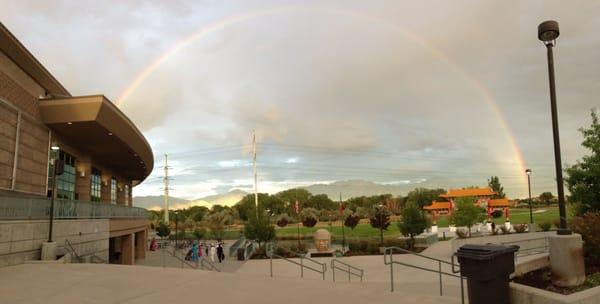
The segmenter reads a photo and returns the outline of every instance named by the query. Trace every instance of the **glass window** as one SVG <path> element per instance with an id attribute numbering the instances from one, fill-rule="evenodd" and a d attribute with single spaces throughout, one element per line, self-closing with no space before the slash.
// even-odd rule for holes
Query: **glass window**
<path id="1" fill-rule="evenodd" d="M 60 151 L 59 157 L 64 163 L 64 172 L 57 177 L 57 198 L 64 199 L 73 200 L 76 198 L 75 191 L 76 169 L 75 171 L 75 158 L 71 155 L 63 151 Z"/>
<path id="2" fill-rule="evenodd" d="M 96 202 L 102 201 L 101 200 L 101 171 L 95 168 L 92 168 L 91 181 L 91 201 Z"/>
<path id="3" fill-rule="evenodd" d="M 110 190 L 111 198 L 111 203 L 115 203 L 116 205 L 117 199 L 117 179 L 114 177 L 112 177 L 111 180 L 111 186 Z"/>

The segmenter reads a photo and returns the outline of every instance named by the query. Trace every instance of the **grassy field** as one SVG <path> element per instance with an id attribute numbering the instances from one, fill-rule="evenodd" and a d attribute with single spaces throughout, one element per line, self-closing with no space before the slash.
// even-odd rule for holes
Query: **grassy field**
<path id="1" fill-rule="evenodd" d="M 344 229 L 345 236 L 348 238 L 379 238 L 379 230 L 371 227 L 367 219 L 363 219 L 359 225 L 353 230 L 346 227 Z M 306 236 L 312 236 L 313 232 L 320 228 L 330 230 L 333 238 L 342 239 L 342 232 L 341 221 L 336 222 L 332 222 L 330 227 L 329 222 L 319 222 L 314 228 L 307 228 L 300 225 L 300 234 Z M 558 207 L 552 206 L 553 207 L 535 208 L 533 212 L 534 223 L 539 223 L 547 221 L 553 222 L 558 219 Z M 529 223 L 529 209 L 511 209 L 510 214 L 510 219 L 512 224 Z M 297 237 L 298 229 L 296 224 L 292 224 L 282 228 L 276 227 L 276 232 L 278 237 L 288 237 L 293 238 Z M 400 234 L 395 220 L 394 219 L 386 231 L 384 229 L 384 237 L 394 237 Z M 224 235 L 224 239 L 237 239 L 240 235 L 240 230 L 235 228 L 225 230 Z M 437 223 L 439 227 L 448 227 L 450 221 L 446 215 L 438 218 Z M 504 216 L 492 220 L 497 224 L 503 224 L 505 220 Z"/>
<path id="2" fill-rule="evenodd" d="M 353 230 L 344 228 L 346 237 L 375 238 L 379 237 L 379 230 L 371 227 L 367 222 L 362 222 Z M 331 227 L 325 222 L 319 222 L 314 228 L 307 228 L 300 225 L 300 234 L 310 236 L 315 231 L 320 228 L 324 228 L 330 230 L 334 238 L 342 238 L 342 233 L 341 222 L 333 222 Z M 558 219 L 558 207 L 548 207 L 546 208 L 538 208 L 533 210 L 533 215 L 534 223 L 540 223 L 546 221 L 553 222 Z M 511 209 L 509 216 L 512 224 L 529 223 L 529 209 Z M 279 237 L 284 236 L 293 237 L 297 236 L 297 225 L 293 224 L 283 228 L 277 227 L 276 232 Z M 388 229 L 384 231 L 384 236 L 396 236 L 400 233 L 397 226 L 396 222 L 392 222 Z M 438 217 L 438 227 L 448 227 L 449 221 L 448 217 Z M 497 224 L 504 224 L 505 218 L 501 217 L 492 220 Z"/>

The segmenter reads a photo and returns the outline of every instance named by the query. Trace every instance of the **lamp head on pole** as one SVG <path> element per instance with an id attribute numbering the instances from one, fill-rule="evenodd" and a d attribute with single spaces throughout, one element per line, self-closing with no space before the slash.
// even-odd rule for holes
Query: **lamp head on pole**
<path id="1" fill-rule="evenodd" d="M 558 37 L 560 33 L 559 29 L 559 25 L 557 21 L 549 20 L 548 21 L 542 22 L 538 27 L 538 39 L 542 41 L 545 45 L 552 44 Z"/>
<path id="2" fill-rule="evenodd" d="M 525 172 L 528 176 L 531 175 L 532 172 L 531 169 L 526 169 Z"/>

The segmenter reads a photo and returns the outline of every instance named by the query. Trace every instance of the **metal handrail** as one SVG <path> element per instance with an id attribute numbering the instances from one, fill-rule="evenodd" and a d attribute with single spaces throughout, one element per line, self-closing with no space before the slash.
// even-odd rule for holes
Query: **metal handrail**
<path id="1" fill-rule="evenodd" d="M 81 262 L 82 258 L 82 257 L 78 255 L 74 248 L 68 239 L 65 239 L 65 248 L 67 252 L 70 256 L 71 254 L 71 258 L 75 258 L 77 262 Z"/>
<path id="2" fill-rule="evenodd" d="M 253 255 L 257 248 L 257 244 L 254 242 L 248 242 L 250 243 L 246 244 L 245 251 L 245 260 L 248 260 Z"/>
<path id="3" fill-rule="evenodd" d="M 234 256 L 234 255 L 239 247 L 246 243 L 246 238 L 243 236 L 242 236 L 231 245 L 229 249 L 229 257 Z"/>
<path id="4" fill-rule="evenodd" d="M 450 262 L 417 253 L 398 247 L 386 247 L 384 250 L 384 265 L 390 265 L 391 293 L 394 291 L 394 272 L 393 265 L 396 264 L 426 271 L 436 273 L 439 275 L 439 288 L 440 296 L 443 296 L 442 275 L 446 275 L 452 277 L 459 278 L 460 282 L 461 290 L 461 303 L 465 304 L 464 303 L 464 288 L 463 277 L 461 274 L 457 275 L 454 273 L 459 273 L 461 270 L 455 271 L 454 254 Z M 394 251 L 398 251 L 413 255 L 430 260 L 438 262 L 438 269 L 436 270 L 424 267 L 414 265 L 398 261 L 393 261 L 393 255 Z M 443 271 L 442 268 L 442 264 L 450 265 L 452 268 L 452 273 Z M 389 253 L 389 262 L 387 257 Z"/>
<path id="5" fill-rule="evenodd" d="M 332 270 L 333 280 L 335 283 L 335 269 L 340 270 L 346 272 L 348 275 L 348 280 L 350 283 L 351 279 L 352 274 L 353 275 L 360 278 L 361 282 L 363 281 L 364 270 L 348 264 L 341 261 L 337 259 L 332 259 L 330 263 L 331 264 L 330 266 Z M 348 269 L 337 266 L 336 263 L 344 266 L 347 267 L 347 268 Z M 351 270 L 355 270 L 359 272 L 360 273 L 356 273 Z"/>
<path id="6" fill-rule="evenodd" d="M 273 256 L 277 257 L 283 260 L 300 266 L 300 275 L 302 279 L 304 276 L 304 270 L 305 268 L 314 272 L 320 273 L 325 281 L 325 275 L 327 268 L 326 263 L 322 263 L 314 259 L 305 256 L 305 254 L 301 254 L 281 247 L 276 247 L 270 244 L 269 243 L 270 250 L 267 251 L 267 253 L 270 257 L 270 276 L 273 277 Z M 288 252 L 297 257 L 301 259 L 299 263 L 293 260 L 275 253 L 275 248 L 280 248 L 285 251 Z M 311 262 L 320 266 L 320 270 L 304 264 L 304 260 Z"/>

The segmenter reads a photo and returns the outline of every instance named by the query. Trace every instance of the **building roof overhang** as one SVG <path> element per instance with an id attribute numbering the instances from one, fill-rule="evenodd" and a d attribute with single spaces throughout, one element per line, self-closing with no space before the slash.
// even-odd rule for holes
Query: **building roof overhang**
<path id="1" fill-rule="evenodd" d="M 42 119 L 51 129 L 78 149 L 87 153 L 97 162 L 109 168 L 125 178 L 130 178 L 138 183 L 145 179 L 151 172 L 153 167 L 153 154 L 150 146 L 143 135 L 131 121 L 111 102 L 103 95 L 85 96 L 64 98 L 42 99 L 39 104 Z"/>
<path id="2" fill-rule="evenodd" d="M 0 51 L 7 56 L 42 87 L 43 87 L 46 93 L 56 96 L 70 96 L 70 94 L 62 85 L 19 41 L 0 21 Z"/>

